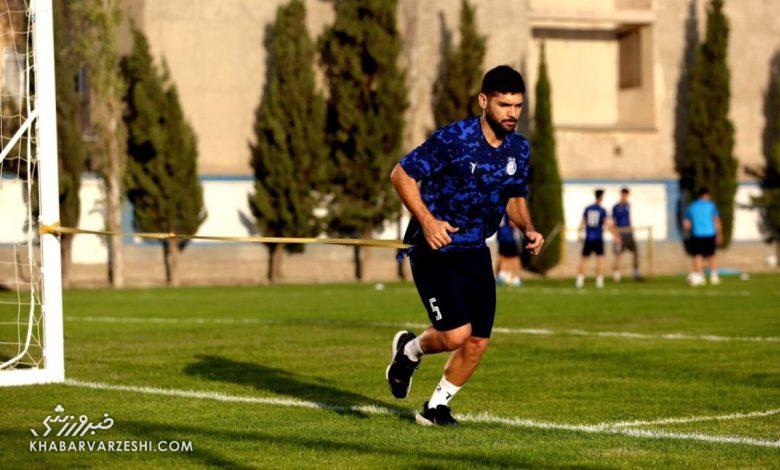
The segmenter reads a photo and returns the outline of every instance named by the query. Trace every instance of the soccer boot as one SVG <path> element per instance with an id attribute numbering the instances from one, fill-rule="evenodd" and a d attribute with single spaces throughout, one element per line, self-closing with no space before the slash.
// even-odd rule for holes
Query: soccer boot
<path id="1" fill-rule="evenodd" d="M 405 355 L 404 350 L 405 345 L 417 336 L 412 333 L 401 329 L 394 337 L 392 344 L 392 359 L 386 370 L 386 378 L 392 394 L 397 398 L 402 399 L 407 397 L 412 383 L 412 376 L 415 370 L 419 365 L 421 361 L 412 361 Z"/>
<path id="2" fill-rule="evenodd" d="M 452 416 L 450 407 L 443 405 L 439 405 L 435 408 L 428 408 L 428 402 L 426 401 L 421 412 L 416 413 L 416 422 L 421 425 L 428 426 L 440 426 L 457 425 L 458 423 Z"/>

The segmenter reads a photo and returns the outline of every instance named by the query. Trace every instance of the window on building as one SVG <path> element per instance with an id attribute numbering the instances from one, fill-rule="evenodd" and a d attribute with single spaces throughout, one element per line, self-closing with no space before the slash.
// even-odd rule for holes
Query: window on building
<path id="1" fill-rule="evenodd" d="M 639 29 L 635 28 L 628 31 L 622 32 L 618 34 L 619 50 L 619 85 L 621 89 L 641 87 L 641 39 Z"/>

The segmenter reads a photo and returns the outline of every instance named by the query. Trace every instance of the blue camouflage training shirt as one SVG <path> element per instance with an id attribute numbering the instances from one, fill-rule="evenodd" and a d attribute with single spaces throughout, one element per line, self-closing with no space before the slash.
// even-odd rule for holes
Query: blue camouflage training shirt
<path id="1" fill-rule="evenodd" d="M 441 252 L 484 247 L 486 239 L 495 233 L 504 215 L 509 197 L 527 197 L 527 184 L 530 160 L 530 146 L 525 138 L 516 133 L 507 134 L 498 148 L 493 148 L 484 137 L 478 116 L 453 123 L 438 130 L 426 141 L 403 158 L 400 164 L 407 174 L 419 183 L 422 200 L 437 219 L 448 222 L 459 231 L 450 235 L 452 243 L 440 249 Z M 427 246 L 420 222 L 412 217 L 403 240 L 412 245 Z"/>

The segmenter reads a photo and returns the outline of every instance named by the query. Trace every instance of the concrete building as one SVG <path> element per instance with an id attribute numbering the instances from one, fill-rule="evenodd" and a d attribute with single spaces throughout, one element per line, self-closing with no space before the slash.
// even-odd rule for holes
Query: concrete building
<path id="1" fill-rule="evenodd" d="M 607 204 L 616 199 L 618 188 L 627 184 L 632 190 L 637 225 L 651 227 L 656 241 L 677 239 L 675 208 L 679 199 L 675 162 L 685 110 L 677 105 L 683 91 L 691 52 L 705 31 L 707 0 L 474 0 L 479 31 L 487 36 L 487 51 L 483 70 L 505 63 L 524 71 L 528 89 L 528 112 L 532 113 L 541 42 L 545 42 L 551 84 L 559 166 L 565 182 L 566 224 L 576 226 L 595 186 L 607 187 Z M 187 116 L 199 137 L 200 164 L 209 216 L 199 234 L 236 235 L 252 233 L 246 196 L 252 185 L 249 151 L 255 109 L 259 105 L 266 71 L 264 34 L 282 0 L 124 0 L 124 9 L 147 36 L 154 56 L 167 62 Z M 737 242 L 760 240 L 758 216 L 750 207 L 750 195 L 759 192 L 758 185 L 747 178 L 744 167 L 763 164 L 765 105 L 772 64 L 780 55 L 780 2 L 773 0 L 726 0 L 725 11 L 731 26 L 728 58 L 731 71 L 731 118 L 736 130 L 735 155 L 741 164 L 734 237 Z M 432 88 L 441 59 L 442 39 L 448 31 L 456 44 L 460 0 L 399 0 L 398 22 L 405 44 L 400 62 L 407 72 L 410 93 L 403 147 L 410 149 L 421 143 L 433 127 L 431 104 Z M 306 0 L 308 33 L 316 38 L 335 18 L 331 1 Z M 99 181 L 85 180 L 82 226 L 102 227 Z M 98 240 L 83 236 L 74 248 L 75 262 L 103 262 L 106 250 Z M 380 237 L 397 238 L 398 227 L 391 223 Z"/>

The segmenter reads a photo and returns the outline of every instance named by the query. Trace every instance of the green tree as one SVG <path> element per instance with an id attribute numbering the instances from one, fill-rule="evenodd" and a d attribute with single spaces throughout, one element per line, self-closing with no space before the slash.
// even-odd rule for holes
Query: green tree
<path id="1" fill-rule="evenodd" d="M 171 82 L 167 68 L 161 72 L 155 64 L 149 50 L 148 42 L 142 33 L 134 28 L 132 32 L 133 40 L 132 53 L 121 60 L 121 69 L 127 88 L 125 98 L 126 110 L 123 117 L 127 130 L 127 144 L 128 156 L 125 179 L 127 197 L 133 206 L 134 226 L 138 231 L 172 233 L 190 235 L 195 233 L 206 217 L 201 186 L 197 173 L 197 146 L 195 134 L 185 119 L 175 86 Z M 162 240 L 167 284 L 174 286 L 178 285 L 177 262 L 179 252 L 187 245 L 185 240 Z"/>
<path id="2" fill-rule="evenodd" d="M 255 115 L 254 135 L 256 143 L 250 144 L 252 166 L 255 178 L 255 193 L 249 196 L 249 203 L 259 231 L 266 236 L 307 237 L 317 236 L 323 229 L 322 223 L 312 214 L 318 205 L 325 174 L 324 162 L 327 154 L 324 139 L 325 116 L 326 110 L 325 102 L 316 89 L 314 69 L 315 47 L 305 27 L 306 11 L 302 0 L 293 0 L 277 9 L 275 22 L 266 41 L 268 70 L 263 96 Z M 268 281 L 274 283 L 281 275 L 281 262 L 284 245 L 270 244 L 269 250 Z M 290 245 L 287 249 L 303 249 L 303 245 Z"/>
<path id="3" fill-rule="evenodd" d="M 545 56 L 544 44 L 542 44 L 540 53 L 539 76 L 535 91 L 535 107 L 533 119 L 534 124 L 531 142 L 531 175 L 529 187 L 529 208 L 534 220 L 534 225 L 538 231 L 548 237 L 544 251 L 538 256 L 532 258 L 528 269 L 544 274 L 558 264 L 561 258 L 561 246 L 564 234 L 563 230 L 564 216 L 562 197 L 562 184 L 556 157 L 554 128 L 552 120 L 551 92 Z M 549 236 L 557 227 L 557 236 Z"/>
<path id="4" fill-rule="evenodd" d="M 461 39 L 458 48 L 453 48 L 450 44 L 445 44 L 443 63 L 440 68 L 439 75 L 433 86 L 433 107 L 434 121 L 437 128 L 468 117 L 481 114 L 477 98 L 480 88 L 483 73 L 482 66 L 486 49 L 486 38 L 477 31 L 474 7 L 466 0 L 462 0 L 461 5 L 459 29 Z"/>
<path id="5" fill-rule="evenodd" d="M 330 151 L 329 193 L 333 198 L 330 204 L 328 225 L 331 232 L 346 236 L 371 237 L 373 230 L 380 228 L 385 221 L 397 217 L 400 205 L 391 185 L 389 175 L 400 155 L 404 119 L 403 114 L 408 105 L 404 71 L 400 70 L 397 63 L 402 44 L 396 25 L 397 0 L 335 0 L 336 16 L 334 24 L 324 32 L 320 40 L 321 57 L 329 90 L 327 129 Z M 357 279 L 363 279 L 364 250 L 355 246 L 355 274 Z"/>
<path id="6" fill-rule="evenodd" d="M 77 227 L 79 222 L 80 208 L 79 192 L 81 185 L 81 174 L 85 169 L 86 158 L 80 122 L 81 101 L 77 89 L 78 62 L 73 49 L 74 35 L 79 34 L 70 27 L 70 13 L 69 3 L 64 0 L 53 1 L 54 51 L 56 76 L 58 153 L 59 168 L 60 218 L 62 225 L 68 227 Z M 62 281 L 64 286 L 69 286 L 69 275 L 72 258 L 73 234 L 63 234 L 61 238 L 62 254 Z"/>
<path id="7" fill-rule="evenodd" d="M 764 148 L 765 166 L 761 168 L 747 168 L 748 173 L 761 179 L 762 195 L 753 198 L 753 202 L 760 208 L 762 217 L 762 230 L 767 243 L 775 242 L 776 256 L 780 259 L 780 52 L 777 52 L 773 60 L 770 69 L 770 78 L 765 100 L 765 108 L 766 124 L 764 132 Z"/>
<path id="8" fill-rule="evenodd" d="M 88 164 L 99 174 L 105 185 L 106 226 L 109 231 L 120 232 L 122 219 L 122 183 L 126 160 L 126 131 L 122 120 L 125 86 L 120 73 L 117 40 L 117 29 L 121 21 L 120 0 L 70 0 L 69 4 L 72 14 L 72 30 L 79 32 L 73 46 L 80 64 L 87 70 L 90 96 L 90 114 L 91 124 L 88 130 L 92 143 L 89 149 Z M 109 237 L 108 277 L 113 287 L 124 286 L 124 267 L 121 236 Z"/>
<path id="9" fill-rule="evenodd" d="M 734 128 L 728 117 L 730 100 L 730 73 L 727 62 L 728 35 L 729 31 L 728 21 L 723 12 L 723 0 L 712 0 L 708 10 L 706 40 L 697 51 L 691 74 L 686 140 L 686 154 L 681 176 L 681 188 L 695 193 L 702 188 L 708 188 L 719 210 L 723 227 L 723 247 L 729 246 L 733 229 L 734 197 L 737 187 L 737 175 L 738 161 L 733 157 L 734 137 Z"/>

